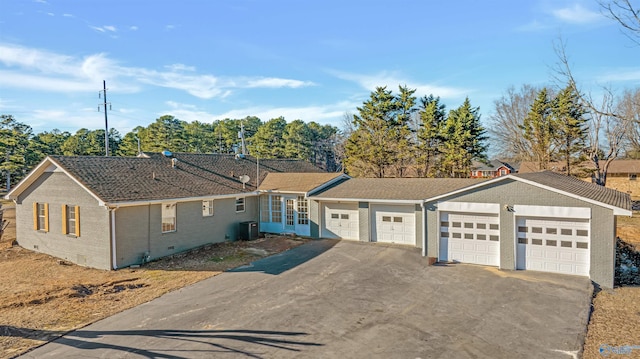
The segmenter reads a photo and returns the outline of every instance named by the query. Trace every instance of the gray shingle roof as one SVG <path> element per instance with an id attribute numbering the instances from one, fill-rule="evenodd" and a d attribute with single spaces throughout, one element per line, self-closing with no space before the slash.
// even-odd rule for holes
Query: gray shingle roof
<path id="1" fill-rule="evenodd" d="M 256 190 L 256 159 L 252 157 L 237 160 L 233 155 L 173 153 L 173 158 L 177 159 L 176 167 L 172 168 L 172 159 L 159 154 L 151 153 L 148 158 L 126 157 L 72 156 L 50 156 L 51 160 L 62 168 L 102 200 L 109 203 L 152 200 L 173 199 L 242 193 Z M 294 160 L 273 159 L 271 160 L 259 160 L 261 180 L 272 172 L 323 172 L 322 170 L 304 161 Z M 243 175 L 249 176 L 250 180 L 244 189 L 239 179 Z"/>
<path id="2" fill-rule="evenodd" d="M 539 184 L 557 189 L 578 196 L 627 210 L 631 210 L 631 199 L 629 194 L 618 191 L 581 180 L 577 178 L 556 173 L 549 171 L 543 171 L 541 172 L 533 172 L 514 175 L 516 177 L 535 182 Z"/>
<path id="3" fill-rule="evenodd" d="M 456 179 L 434 178 L 352 178 L 332 186 L 325 190 L 311 197 L 327 198 L 364 199 L 393 200 L 422 200 L 437 196 L 485 181 L 484 179 Z"/>
<path id="4" fill-rule="evenodd" d="M 342 173 L 269 173 L 265 179 L 260 184 L 259 189 L 268 191 L 303 192 L 308 192 L 322 185 L 343 175 Z"/>

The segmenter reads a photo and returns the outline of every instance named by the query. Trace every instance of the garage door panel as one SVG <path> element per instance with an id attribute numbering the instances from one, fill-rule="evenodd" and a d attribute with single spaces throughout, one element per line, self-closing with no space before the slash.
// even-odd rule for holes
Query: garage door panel
<path id="1" fill-rule="evenodd" d="M 470 213 L 460 213 L 442 212 L 440 215 L 440 248 L 439 259 L 442 260 L 499 266 L 499 219 L 497 215 L 493 215 Z"/>
<path id="2" fill-rule="evenodd" d="M 588 220 L 576 220 L 561 218 L 541 218 L 519 217 L 517 221 L 517 257 L 517 268 L 589 276 L 589 263 L 590 259 L 589 244 L 590 239 L 588 235 L 590 224 Z"/>
<path id="3" fill-rule="evenodd" d="M 326 203 L 323 206 L 325 220 L 324 221 L 322 232 L 322 236 L 328 238 L 354 239 L 355 240 L 359 239 L 358 212 L 357 205 L 349 203 Z"/>
<path id="4" fill-rule="evenodd" d="M 380 242 L 416 245 L 415 210 L 415 206 L 385 205 L 373 205 L 372 208 L 372 240 Z"/>

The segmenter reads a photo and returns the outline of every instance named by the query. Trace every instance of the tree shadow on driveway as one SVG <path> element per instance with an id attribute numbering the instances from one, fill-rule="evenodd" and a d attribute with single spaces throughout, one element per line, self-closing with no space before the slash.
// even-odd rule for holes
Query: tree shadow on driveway
<path id="1" fill-rule="evenodd" d="M 238 267 L 227 271 L 228 273 L 241 272 L 262 272 L 267 274 L 278 275 L 288 270 L 296 267 L 316 257 L 330 249 L 338 243 L 338 240 L 314 240 L 307 243 L 284 252 L 253 262 L 248 265 Z"/>
<path id="2" fill-rule="evenodd" d="M 296 339 L 309 334 L 302 332 L 244 330 L 139 330 L 105 331 L 80 330 L 67 333 L 20 328 L 9 326 L 0 326 L 0 331 L 3 335 L 30 338 L 47 336 L 49 337 L 62 336 L 51 343 L 67 346 L 74 349 L 73 353 L 62 352 L 64 356 L 70 354 L 75 357 L 90 356 L 86 351 L 102 350 L 136 354 L 143 357 L 150 358 L 183 359 L 192 356 L 181 356 L 179 352 L 194 354 L 195 353 L 208 355 L 236 353 L 251 358 L 262 358 L 259 348 L 266 347 L 293 352 L 301 352 L 304 347 L 317 347 L 325 344 L 298 340 Z M 168 340 L 163 342 L 164 348 L 137 348 L 130 346 L 117 344 L 118 337 L 129 338 L 133 336 L 150 337 Z M 171 344 L 173 340 L 182 341 L 180 349 L 176 349 L 177 345 Z M 26 352 L 25 357 L 37 357 L 36 353 Z M 251 345 L 255 345 L 257 350 L 250 349 Z"/>

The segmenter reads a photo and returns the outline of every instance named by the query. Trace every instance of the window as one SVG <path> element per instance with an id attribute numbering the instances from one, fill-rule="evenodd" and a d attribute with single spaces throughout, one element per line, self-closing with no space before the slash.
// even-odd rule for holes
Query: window
<path id="1" fill-rule="evenodd" d="M 236 199 L 235 204 L 236 208 L 236 212 L 245 212 L 245 198 L 241 197 L 237 198 Z"/>
<path id="2" fill-rule="evenodd" d="M 202 216 L 204 217 L 213 216 L 214 214 L 214 200 L 203 200 L 202 203 Z"/>
<path id="3" fill-rule="evenodd" d="M 461 222 L 452 222 L 452 227 L 456 228 L 460 228 L 461 226 Z"/>
<path id="4" fill-rule="evenodd" d="M 297 199 L 298 220 L 298 224 L 303 225 L 308 225 L 309 223 L 308 210 L 308 200 L 303 196 L 298 196 Z"/>
<path id="5" fill-rule="evenodd" d="M 383 222 L 391 222 L 392 220 L 391 216 L 383 216 L 382 219 Z"/>
<path id="6" fill-rule="evenodd" d="M 270 197 L 268 196 L 261 196 L 260 199 L 261 220 L 263 222 L 269 222 L 270 220 L 270 210 L 269 203 Z"/>
<path id="7" fill-rule="evenodd" d="M 403 222 L 403 218 L 401 217 L 393 217 L 393 222 L 396 223 L 401 223 Z"/>
<path id="8" fill-rule="evenodd" d="M 331 216 L 332 219 L 339 219 L 339 214 L 335 213 L 332 213 Z"/>
<path id="9" fill-rule="evenodd" d="M 162 206 L 162 233 L 172 232 L 176 232 L 176 203 L 164 203 L 160 206 Z"/>
<path id="10" fill-rule="evenodd" d="M 469 223 L 465 222 L 464 224 L 464 228 L 473 228 L 474 226 L 474 224 L 473 223 Z"/>
<path id="11" fill-rule="evenodd" d="M 546 240 L 546 245 L 549 246 L 557 246 L 557 240 Z"/>
<path id="12" fill-rule="evenodd" d="M 474 237 L 473 233 L 464 233 L 464 238 L 467 239 L 473 239 Z"/>
<path id="13" fill-rule="evenodd" d="M 581 236 L 585 237 L 588 236 L 588 230 L 582 230 L 578 229 L 577 231 L 576 229 L 576 236 Z"/>
<path id="14" fill-rule="evenodd" d="M 518 243 L 521 244 L 527 244 L 527 238 L 525 238 L 519 237 L 518 239 Z"/>
<path id="15" fill-rule="evenodd" d="M 490 235 L 489 239 L 491 240 L 489 241 L 499 241 L 499 236 L 497 235 Z"/>
<path id="16" fill-rule="evenodd" d="M 549 234 L 557 234 L 557 228 L 546 228 L 546 233 Z"/>
<path id="17" fill-rule="evenodd" d="M 452 238 L 455 238 L 460 239 L 461 237 L 461 233 L 455 232 L 452 233 Z"/>
<path id="18" fill-rule="evenodd" d="M 80 235 L 80 213 L 79 206 L 62 205 L 62 233 L 65 234 L 74 235 L 78 238 Z"/>
<path id="19" fill-rule="evenodd" d="M 534 245 L 542 245 L 543 242 L 542 239 L 535 239 L 535 238 L 531 240 L 531 243 Z"/>
<path id="20" fill-rule="evenodd" d="M 507 175 L 507 170 L 505 169 L 500 169 L 500 176 L 504 176 Z"/>
<path id="21" fill-rule="evenodd" d="M 486 240 L 486 235 L 484 234 L 477 234 L 476 237 L 477 240 Z"/>
<path id="22" fill-rule="evenodd" d="M 441 221 L 441 226 L 444 227 L 448 227 L 449 225 L 450 224 L 446 221 Z"/>
<path id="23" fill-rule="evenodd" d="M 519 226 L 518 228 L 518 232 L 525 233 L 529 232 L 528 231 L 528 227 L 524 226 Z"/>
<path id="24" fill-rule="evenodd" d="M 576 242 L 576 248 L 584 249 L 588 249 L 588 243 L 584 242 Z"/>
<path id="25" fill-rule="evenodd" d="M 561 241 L 561 247 L 570 248 L 572 248 L 572 242 L 570 241 Z"/>
<path id="26" fill-rule="evenodd" d="M 536 233 L 540 234 L 544 232 L 543 231 L 542 227 L 532 227 L 532 233 Z"/>
<path id="27" fill-rule="evenodd" d="M 497 224 L 490 224 L 490 230 L 497 230 L 499 229 L 499 225 Z"/>
<path id="28" fill-rule="evenodd" d="M 347 220 L 349 219 L 349 215 L 347 214 L 341 214 L 341 219 L 345 219 Z"/>
<path id="29" fill-rule="evenodd" d="M 486 224 L 484 223 L 477 223 L 476 226 L 477 229 L 486 229 Z"/>
<path id="30" fill-rule="evenodd" d="M 564 235 L 572 235 L 573 233 L 572 229 L 563 229 L 565 228 L 561 229 L 561 234 Z"/>
<path id="31" fill-rule="evenodd" d="M 282 207 L 281 196 L 277 195 L 273 195 L 275 196 L 271 196 L 271 222 L 277 223 L 281 223 L 282 221 Z"/>
<path id="32" fill-rule="evenodd" d="M 629 179 L 630 181 L 634 181 L 637 180 L 637 174 L 633 173 L 634 174 L 629 174 Z"/>
<path id="33" fill-rule="evenodd" d="M 47 232 L 49 231 L 48 220 L 48 203 L 41 203 L 33 202 L 33 214 L 34 230 Z"/>
<path id="34" fill-rule="evenodd" d="M 449 237 L 449 233 L 447 232 L 442 232 L 441 231 L 440 236 L 444 238 L 448 238 Z"/>

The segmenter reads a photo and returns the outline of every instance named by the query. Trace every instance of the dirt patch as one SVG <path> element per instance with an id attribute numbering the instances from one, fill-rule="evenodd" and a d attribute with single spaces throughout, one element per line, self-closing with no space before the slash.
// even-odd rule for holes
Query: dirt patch
<path id="1" fill-rule="evenodd" d="M 589 326 L 583 355 L 584 359 L 604 358 L 600 351 L 601 346 L 605 352 L 608 347 L 640 346 L 640 287 L 622 287 L 612 290 L 599 292 L 593 302 L 593 310 Z M 608 357 L 633 358 L 640 358 L 640 349 L 636 349 L 625 355 L 617 355 L 610 351 Z"/>
<path id="2" fill-rule="evenodd" d="M 10 221 L 0 244 L 0 271 L 2 278 L 0 289 L 2 296 L 0 303 L 0 358 L 10 358 L 72 330 L 156 298 L 166 293 L 218 274 L 228 269 L 247 264 L 263 256 L 284 251 L 304 243 L 304 239 L 281 236 L 271 236 L 254 241 L 242 242 L 230 242 L 206 246 L 192 251 L 149 263 L 142 267 L 108 271 L 94 269 L 77 266 L 47 255 L 33 252 L 12 244 L 15 238 L 15 209 L 5 205 L 4 219 Z"/>

